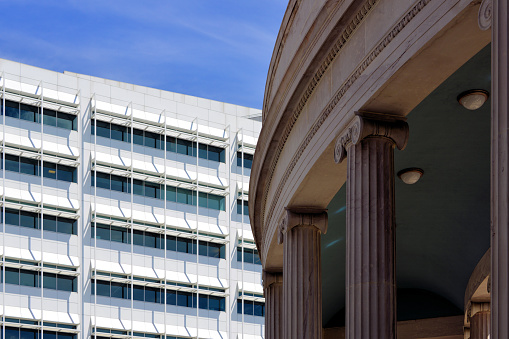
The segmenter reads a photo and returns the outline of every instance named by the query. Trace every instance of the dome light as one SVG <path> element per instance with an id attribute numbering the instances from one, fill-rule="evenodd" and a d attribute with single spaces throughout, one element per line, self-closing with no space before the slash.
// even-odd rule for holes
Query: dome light
<path id="1" fill-rule="evenodd" d="M 415 184 L 422 177 L 424 172 L 422 169 L 418 168 L 407 168 L 398 172 L 397 175 L 405 184 Z"/>
<path id="2" fill-rule="evenodd" d="M 476 89 L 472 90 L 466 91 L 460 94 L 457 98 L 458 102 L 464 107 L 469 110 L 477 110 L 485 103 L 489 96 L 489 92 L 484 90 Z"/>

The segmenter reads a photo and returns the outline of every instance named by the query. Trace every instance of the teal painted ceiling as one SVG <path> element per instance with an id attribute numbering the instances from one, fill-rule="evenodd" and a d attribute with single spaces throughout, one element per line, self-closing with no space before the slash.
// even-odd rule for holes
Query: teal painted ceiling
<path id="1" fill-rule="evenodd" d="M 490 90 L 490 46 L 488 45 L 452 75 L 415 108 L 408 116 L 410 136 L 407 148 L 403 151 L 395 151 L 395 171 L 410 167 L 417 167 L 424 170 L 424 177 L 414 185 L 406 185 L 396 178 L 396 255 L 398 294 L 398 316 L 399 320 L 425 318 L 459 314 L 463 312 L 464 292 L 470 276 L 477 263 L 490 246 L 490 106 L 489 101 L 476 111 L 469 111 L 458 104 L 457 97 L 461 92 L 472 89 Z M 322 236 L 323 322 L 325 327 L 343 326 L 344 322 L 345 292 L 345 259 L 346 187 L 342 186 L 329 205 L 329 222 L 328 233 Z"/>

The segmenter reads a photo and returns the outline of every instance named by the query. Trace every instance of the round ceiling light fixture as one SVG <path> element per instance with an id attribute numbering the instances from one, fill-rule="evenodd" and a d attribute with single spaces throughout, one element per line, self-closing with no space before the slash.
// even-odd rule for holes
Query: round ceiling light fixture
<path id="1" fill-rule="evenodd" d="M 423 176 L 424 172 L 422 169 L 418 168 L 405 168 L 407 169 L 400 170 L 397 174 L 398 177 L 406 184 L 415 184 Z"/>
<path id="2" fill-rule="evenodd" d="M 457 99 L 460 104 L 464 107 L 469 110 L 476 110 L 480 108 L 487 100 L 489 96 L 489 92 L 484 90 L 478 89 L 466 91 L 458 95 Z"/>

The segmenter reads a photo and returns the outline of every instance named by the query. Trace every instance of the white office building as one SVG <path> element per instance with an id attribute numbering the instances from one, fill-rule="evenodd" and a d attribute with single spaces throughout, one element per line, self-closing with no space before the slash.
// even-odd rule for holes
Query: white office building
<path id="1" fill-rule="evenodd" d="M 260 265 L 247 214 L 247 197 L 251 163 L 261 124 L 261 111 L 220 102 L 68 72 L 60 73 L 0 59 L 1 215 L 1 338 L 10 339 L 62 339 L 107 338 L 263 338 L 264 305 Z"/>

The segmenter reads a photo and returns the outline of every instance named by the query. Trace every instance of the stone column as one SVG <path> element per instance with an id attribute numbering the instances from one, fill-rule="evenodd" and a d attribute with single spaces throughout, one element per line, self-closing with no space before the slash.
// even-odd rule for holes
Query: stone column
<path id="1" fill-rule="evenodd" d="M 283 339 L 283 276 L 281 272 L 268 272 L 264 270 L 263 273 L 263 280 L 265 303 L 265 339 Z"/>
<path id="2" fill-rule="evenodd" d="M 472 308 L 470 322 L 470 339 L 490 339 L 490 303 L 473 303 Z"/>
<path id="3" fill-rule="evenodd" d="M 287 209 L 279 229 L 278 243 L 284 243 L 283 276 L 283 338 L 322 339 L 322 297 L 321 274 L 321 234 L 325 234 L 327 227 L 327 214 L 325 210 L 302 209 Z"/>
<path id="4" fill-rule="evenodd" d="M 491 339 L 504 339 L 509 338 L 509 215 L 508 211 L 509 203 L 509 140 L 508 136 L 509 124 L 508 108 L 509 104 L 509 70 L 508 66 L 509 60 L 509 5 L 507 0 L 483 0 L 479 14 L 479 25 L 483 30 L 492 27 L 492 59 L 491 70 L 492 74 L 491 103 L 491 132 L 491 227 L 492 231 L 491 246 L 491 285 L 491 324 L 492 328 Z"/>
<path id="5" fill-rule="evenodd" d="M 394 193 L 394 147 L 404 148 L 408 138 L 408 125 L 401 118 L 371 113 L 358 113 L 348 130 L 336 141 L 335 159 L 338 164 L 348 156 L 347 173 L 346 278 L 346 339 L 396 339 L 396 292 L 395 269 L 395 216 Z"/>

